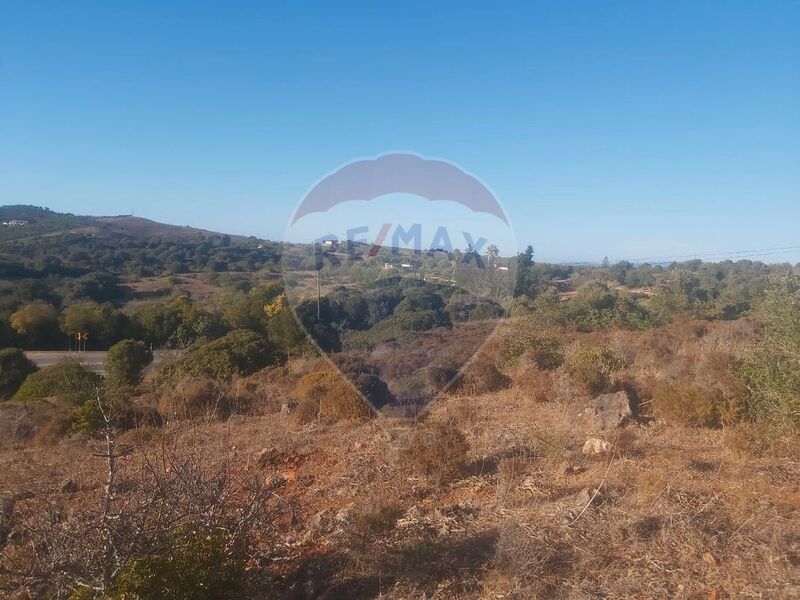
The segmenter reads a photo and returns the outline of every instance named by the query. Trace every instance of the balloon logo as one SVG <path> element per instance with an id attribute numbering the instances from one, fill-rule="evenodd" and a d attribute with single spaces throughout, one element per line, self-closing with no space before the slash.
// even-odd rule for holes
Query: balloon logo
<path id="1" fill-rule="evenodd" d="M 285 303 L 295 316 L 295 332 L 283 332 L 284 348 L 287 355 L 320 352 L 349 382 L 371 409 L 382 414 L 416 416 L 439 394 L 462 388 L 469 382 L 464 370 L 504 317 L 516 282 L 516 241 L 506 213 L 496 198 L 480 180 L 450 162 L 395 152 L 372 159 L 353 161 L 319 180 L 300 201 L 286 229 L 282 255 Z"/>

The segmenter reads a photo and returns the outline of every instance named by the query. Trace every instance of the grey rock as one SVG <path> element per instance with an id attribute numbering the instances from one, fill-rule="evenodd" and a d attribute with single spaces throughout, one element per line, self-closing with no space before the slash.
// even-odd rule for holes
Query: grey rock
<path id="1" fill-rule="evenodd" d="M 593 425 L 599 429 L 612 429 L 620 426 L 633 416 L 630 404 L 630 400 L 626 392 L 620 391 L 615 393 L 603 394 L 597 397 L 593 400 L 589 411 Z"/>

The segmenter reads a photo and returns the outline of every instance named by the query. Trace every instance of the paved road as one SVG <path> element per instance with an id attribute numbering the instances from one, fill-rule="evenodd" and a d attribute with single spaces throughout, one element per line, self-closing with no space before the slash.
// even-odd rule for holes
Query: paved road
<path id="1" fill-rule="evenodd" d="M 26 351 L 25 355 L 40 368 L 48 366 L 67 359 L 76 360 L 89 370 L 98 373 L 103 373 L 103 367 L 106 357 L 107 351 L 91 351 L 81 352 L 73 351 L 69 352 L 65 351 Z M 154 353 L 154 359 L 151 366 L 156 364 L 163 358 L 164 352 L 157 350 Z"/>

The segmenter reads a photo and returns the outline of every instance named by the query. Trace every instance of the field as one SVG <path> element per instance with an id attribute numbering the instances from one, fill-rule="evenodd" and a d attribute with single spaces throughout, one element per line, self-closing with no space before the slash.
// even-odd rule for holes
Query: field
<path id="1" fill-rule="evenodd" d="M 625 356 L 624 379 L 638 410 L 618 428 L 599 429 L 581 414 L 594 395 L 580 387 L 564 367 L 541 371 L 529 355 L 503 368 L 510 380 L 502 390 L 476 394 L 464 389 L 439 397 L 416 422 L 387 415 L 360 422 L 301 421 L 281 405 L 295 403 L 295 382 L 322 365 L 307 358 L 251 375 L 237 385 L 249 395 L 248 409 L 221 421 L 210 413 L 190 421 L 176 420 L 157 430 L 147 427 L 129 431 L 116 440 L 122 451 L 116 476 L 124 498 L 146 483 L 149 463 L 189 459 L 207 475 L 223 471 L 230 486 L 255 478 L 275 486 L 263 507 L 270 517 L 247 563 L 260 597 L 344 598 L 794 598 L 800 593 L 800 464 L 796 439 L 777 438 L 767 445 L 741 427 L 701 427 L 685 424 L 652 410 L 653 381 L 708 376 L 722 382 L 712 371 L 722 355 L 733 361 L 758 343 L 758 329 L 748 320 L 717 323 L 684 321 L 646 332 L 555 332 L 567 353 L 578 347 L 603 345 Z M 29 528 L 44 505 L 68 511 L 101 505 L 108 469 L 93 440 L 75 438 L 3 451 L 0 487 L 12 504 L 12 523 Z M 457 428 L 466 442 L 463 455 L 434 454 L 427 470 L 415 462 L 417 431 L 431 431 L 436 422 Z M 520 321 L 509 321 L 483 351 L 495 357 L 520 330 Z M 592 437 L 607 443 L 598 454 L 586 453 L 584 446 Z"/>

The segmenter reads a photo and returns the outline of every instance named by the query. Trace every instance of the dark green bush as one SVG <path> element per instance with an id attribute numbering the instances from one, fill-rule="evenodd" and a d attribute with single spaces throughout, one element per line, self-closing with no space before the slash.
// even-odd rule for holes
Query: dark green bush
<path id="1" fill-rule="evenodd" d="M 128 339 L 114 344 L 108 351 L 105 364 L 105 377 L 107 385 L 115 388 L 127 386 L 136 386 L 140 382 L 144 368 L 152 361 L 153 357 L 145 342 Z"/>
<path id="2" fill-rule="evenodd" d="M 81 365 L 74 361 L 65 361 L 49 366 L 29 375 L 13 397 L 14 402 L 24 402 L 53 397 L 68 401 L 77 405 L 82 404 L 88 400 L 95 398 L 97 389 L 102 385 L 102 379 L 99 375 L 89 372 Z"/>
<path id="3" fill-rule="evenodd" d="M 233 549 L 228 535 L 221 531 L 189 531 L 182 535 L 182 539 L 166 552 L 134 559 L 124 568 L 115 581 L 110 597 L 119 600 L 131 598 L 142 600 L 160 600 L 166 598 L 173 600 L 237 600 L 242 597 L 245 586 L 245 557 Z"/>
<path id="4" fill-rule="evenodd" d="M 267 366 L 275 364 L 276 358 L 273 345 L 262 335 L 248 330 L 235 330 L 218 339 L 191 347 L 183 357 L 164 363 L 159 370 L 157 382 L 163 385 L 170 385 L 187 378 L 208 378 L 218 381 L 228 381 L 238 375 L 249 375 Z"/>
<path id="5" fill-rule="evenodd" d="M 5 348 L 0 351 L 0 400 L 6 399 L 17 391 L 28 375 L 35 372 L 37 368 L 25 355 L 23 351 L 17 348 Z"/>
<path id="6" fill-rule="evenodd" d="M 528 329 L 524 329 L 511 336 L 504 354 L 504 358 L 509 364 L 514 364 L 524 355 L 540 368 L 546 370 L 553 370 L 562 365 L 565 359 L 561 344 L 556 338 L 543 332 Z"/>

